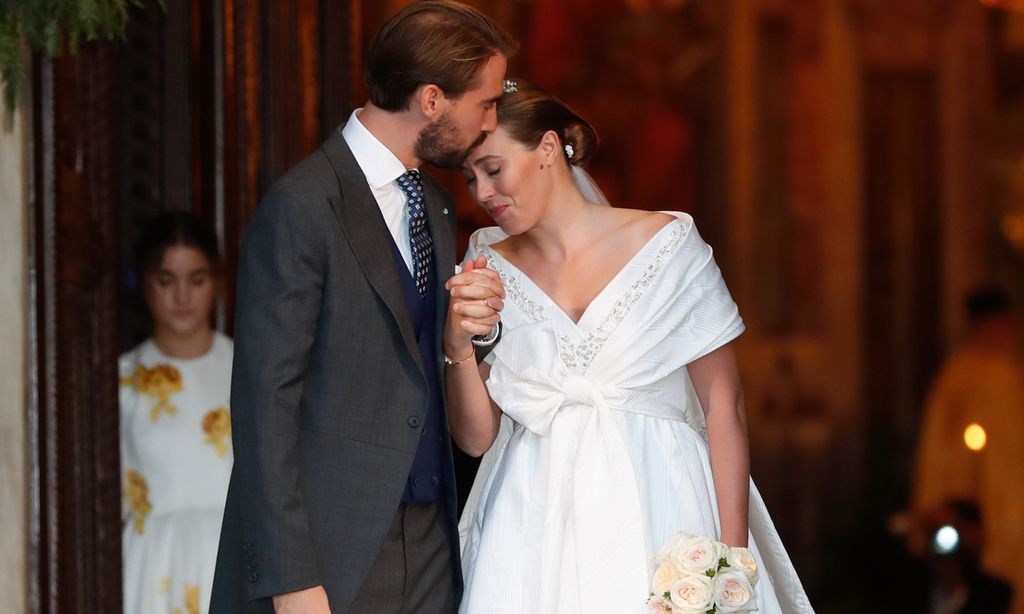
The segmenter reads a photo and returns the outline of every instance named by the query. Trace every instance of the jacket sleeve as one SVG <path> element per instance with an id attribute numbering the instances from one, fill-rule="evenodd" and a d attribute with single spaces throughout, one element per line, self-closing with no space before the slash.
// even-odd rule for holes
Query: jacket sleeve
<path id="1" fill-rule="evenodd" d="M 323 232 L 315 219 L 314 208 L 280 189 L 269 194 L 257 209 L 242 243 L 238 273 L 235 342 L 231 397 L 233 442 L 241 513 L 241 530 L 249 564 L 247 590 L 248 599 L 264 598 L 321 584 L 315 544 L 310 532 L 300 479 L 298 452 L 300 403 L 303 395 L 304 376 L 315 337 L 323 289 L 326 253 Z"/>

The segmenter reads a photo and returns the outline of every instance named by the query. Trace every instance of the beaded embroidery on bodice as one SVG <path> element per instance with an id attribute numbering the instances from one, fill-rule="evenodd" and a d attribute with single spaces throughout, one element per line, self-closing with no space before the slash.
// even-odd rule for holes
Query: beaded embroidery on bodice
<path id="1" fill-rule="evenodd" d="M 638 251 L 624 268 L 645 254 L 665 230 L 671 225 L 671 231 L 652 261 L 626 291 L 619 296 L 601 322 L 577 343 L 572 339 L 582 331 L 573 326 L 575 335 L 568 332 L 557 332 L 559 356 L 572 373 L 584 374 L 604 344 L 641 298 L 666 263 L 673 256 L 692 226 L 692 221 L 688 219 L 679 219 L 669 223 L 657 233 Z M 520 281 L 519 277 L 530 278 L 477 237 L 476 251 L 487 258 L 489 268 L 497 272 L 505 285 L 506 295 L 527 318 L 534 323 L 551 320 L 551 316 L 543 305 L 533 299 Z M 517 275 L 507 269 L 506 265 L 516 269 Z M 543 290 L 533 283 L 537 292 L 543 294 Z M 544 296 L 551 302 L 550 297 Z"/>

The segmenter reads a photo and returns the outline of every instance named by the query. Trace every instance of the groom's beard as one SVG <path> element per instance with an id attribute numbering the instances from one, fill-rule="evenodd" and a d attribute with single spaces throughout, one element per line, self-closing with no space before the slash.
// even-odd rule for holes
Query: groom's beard
<path id="1" fill-rule="evenodd" d="M 445 112 L 437 121 L 428 125 L 420 132 L 414 147 L 414 151 L 418 159 L 435 165 L 439 167 L 452 169 L 461 167 L 469 152 L 483 142 L 487 135 L 484 131 L 469 147 L 461 147 L 455 138 L 458 133 L 458 128 L 449 112 Z"/>

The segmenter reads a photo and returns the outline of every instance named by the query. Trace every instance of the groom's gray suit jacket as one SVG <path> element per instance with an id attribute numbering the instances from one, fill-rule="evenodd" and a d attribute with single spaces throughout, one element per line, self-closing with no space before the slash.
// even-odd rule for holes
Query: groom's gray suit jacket
<path id="1" fill-rule="evenodd" d="M 392 251 L 390 234 L 365 178 L 339 129 L 315 152 L 276 182 L 255 212 L 242 244 L 238 278 L 235 350 L 231 396 L 232 428 L 235 462 L 227 498 L 210 614 L 273 612 L 269 597 L 323 584 L 334 612 L 347 612 L 369 571 L 400 503 L 429 403 L 428 385 Z M 449 299 L 443 285 L 455 266 L 454 208 L 449 195 L 425 173 L 424 188 L 438 284 L 437 337 L 440 341 Z M 459 578 L 455 483 L 449 455 L 445 455 L 443 502 L 455 572 Z M 440 345 L 434 359 L 444 362 Z"/>

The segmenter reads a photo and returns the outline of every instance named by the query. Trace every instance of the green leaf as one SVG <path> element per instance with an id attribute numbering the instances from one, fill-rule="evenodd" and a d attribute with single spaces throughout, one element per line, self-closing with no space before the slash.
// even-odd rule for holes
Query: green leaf
<path id="1" fill-rule="evenodd" d="M 32 44 L 35 41 L 28 41 L 29 45 L 38 49 L 45 49 L 49 56 L 55 57 L 59 54 L 60 48 L 60 26 L 58 22 L 54 21 L 45 24 L 43 27 L 43 37 L 38 46 Z M 76 47 L 71 48 L 76 50 Z"/>
<path id="2" fill-rule="evenodd" d="M 0 0 L 0 78 L 3 82 L 3 97 L 6 110 L 10 114 L 25 101 L 24 92 L 27 83 L 26 50 L 44 52 L 52 58 L 65 53 L 74 55 L 82 41 L 102 40 L 111 41 L 124 40 L 131 6 L 141 8 L 154 2 L 165 11 L 165 0 Z"/>
<path id="3" fill-rule="evenodd" d="M 97 36 L 97 32 L 104 25 L 101 20 L 100 15 L 100 9 L 95 0 L 79 0 L 76 9 L 76 14 L 75 18 L 79 28 L 85 33 L 87 40 L 94 40 Z"/>

